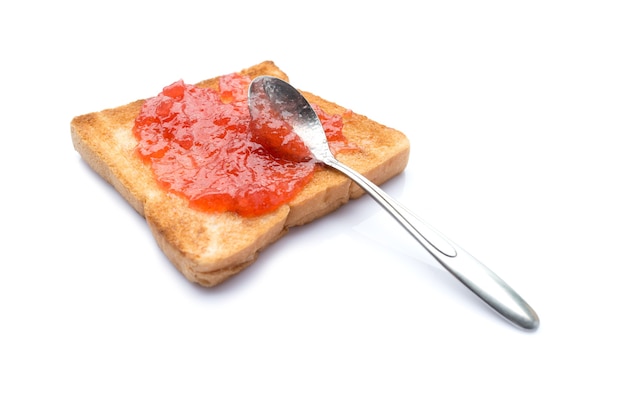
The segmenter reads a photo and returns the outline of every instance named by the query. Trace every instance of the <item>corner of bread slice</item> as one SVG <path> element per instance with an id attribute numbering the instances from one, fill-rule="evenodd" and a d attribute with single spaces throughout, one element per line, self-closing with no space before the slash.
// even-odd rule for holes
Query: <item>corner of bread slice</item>
<path id="1" fill-rule="evenodd" d="M 282 236 L 287 230 L 285 224 L 290 208 L 285 204 L 272 213 L 252 218 L 245 218 L 233 213 L 207 213 L 191 209 L 186 200 L 172 194 L 162 194 L 145 203 L 145 218 L 159 246 L 169 259 L 186 278 L 203 286 L 214 286 L 240 271 L 255 261 L 260 251 Z"/>
<path id="2" fill-rule="evenodd" d="M 410 144 L 408 139 L 402 132 L 371 120 L 364 116 L 353 114 L 351 118 L 345 121 L 344 132 L 351 141 L 360 146 L 360 150 L 354 154 L 339 155 L 339 159 L 344 163 L 362 174 L 376 185 L 380 185 L 403 172 L 408 164 L 410 152 Z M 366 193 L 355 182 L 350 184 L 350 198 L 356 198 Z"/>

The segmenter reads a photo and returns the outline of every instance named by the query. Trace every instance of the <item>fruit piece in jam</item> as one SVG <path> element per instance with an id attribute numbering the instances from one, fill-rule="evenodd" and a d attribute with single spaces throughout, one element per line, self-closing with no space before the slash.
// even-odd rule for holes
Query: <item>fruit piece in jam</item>
<path id="1" fill-rule="evenodd" d="M 238 73 L 220 77 L 218 90 L 202 88 L 179 81 L 168 86 L 156 97 L 146 100 L 135 122 L 133 132 L 138 141 L 137 153 L 152 169 L 159 184 L 165 189 L 188 199 L 191 207 L 208 212 L 235 212 L 248 218 L 271 212 L 294 198 L 312 178 L 317 166 L 310 158 L 308 150 L 287 124 L 269 118 L 261 123 L 251 123 L 247 100 L 247 90 L 251 79 Z M 313 106 L 320 117 L 331 147 L 337 151 L 353 149 L 342 134 L 343 121 L 341 115 L 330 115 Z"/>

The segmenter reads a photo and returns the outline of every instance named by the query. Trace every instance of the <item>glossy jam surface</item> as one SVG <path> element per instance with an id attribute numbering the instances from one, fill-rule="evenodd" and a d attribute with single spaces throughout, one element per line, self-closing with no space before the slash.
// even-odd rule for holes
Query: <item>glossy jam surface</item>
<path id="1" fill-rule="evenodd" d="M 137 153 L 145 162 L 149 163 L 159 184 L 164 188 L 188 199 L 191 207 L 208 212 L 235 212 L 245 217 L 257 216 L 270 212 L 291 200 L 313 177 L 317 165 L 309 157 L 308 150 L 286 125 L 269 119 L 252 126 L 247 101 L 247 94 L 250 78 L 236 74 L 220 77 L 218 90 L 193 86 L 180 81 L 168 86 L 156 97 L 146 100 L 135 122 L 133 132 L 138 141 Z M 315 107 L 321 119 L 331 146 L 336 151 L 351 148 L 342 133 L 343 121 L 341 115 L 329 115 Z"/>

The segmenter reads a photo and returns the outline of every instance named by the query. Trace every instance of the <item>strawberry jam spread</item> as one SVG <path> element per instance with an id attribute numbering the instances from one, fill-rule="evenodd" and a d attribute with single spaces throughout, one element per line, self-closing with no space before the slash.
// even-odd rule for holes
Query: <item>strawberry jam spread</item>
<path id="1" fill-rule="evenodd" d="M 165 189 L 188 199 L 191 207 L 208 212 L 235 212 L 246 217 L 258 216 L 272 211 L 293 199 L 312 178 L 316 167 L 306 148 L 284 123 L 280 124 L 269 118 L 261 123 L 251 123 L 247 99 L 247 90 L 251 79 L 238 73 L 220 77 L 218 90 L 202 88 L 179 81 L 167 87 L 156 97 L 146 100 L 135 122 L 133 132 L 138 141 L 136 152 L 151 168 L 159 184 Z M 321 120 L 331 147 L 335 152 L 352 149 L 342 134 L 343 121 L 341 115 L 330 115 L 313 106 Z"/>

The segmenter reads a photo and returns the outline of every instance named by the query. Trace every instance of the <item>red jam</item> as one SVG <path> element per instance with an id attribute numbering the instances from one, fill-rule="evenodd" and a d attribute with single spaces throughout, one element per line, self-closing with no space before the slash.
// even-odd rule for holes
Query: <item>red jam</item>
<path id="1" fill-rule="evenodd" d="M 188 85 L 180 81 L 164 88 L 159 95 L 146 101 L 136 119 L 133 132 L 138 141 L 137 153 L 145 162 L 149 163 L 159 184 L 164 188 L 188 199 L 191 207 L 208 212 L 235 212 L 246 217 L 258 216 L 272 211 L 293 199 L 312 178 L 316 167 L 306 148 L 284 123 L 279 124 L 270 120 L 252 126 L 247 101 L 247 90 L 251 79 L 237 73 L 220 77 L 218 90 Z M 329 115 L 313 105 L 320 118 L 333 151 L 351 148 L 342 133 L 343 121 L 341 115 Z"/>

